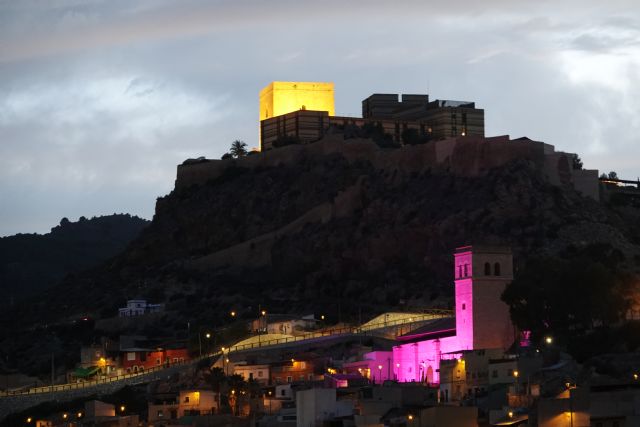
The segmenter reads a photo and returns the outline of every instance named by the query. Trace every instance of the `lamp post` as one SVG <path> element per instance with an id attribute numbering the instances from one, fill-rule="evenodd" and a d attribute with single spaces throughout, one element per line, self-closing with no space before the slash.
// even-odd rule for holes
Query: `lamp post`
<path id="1" fill-rule="evenodd" d="M 378 365 L 379 376 L 380 386 L 382 386 L 382 377 L 381 379 L 382 371 L 382 365 Z"/>

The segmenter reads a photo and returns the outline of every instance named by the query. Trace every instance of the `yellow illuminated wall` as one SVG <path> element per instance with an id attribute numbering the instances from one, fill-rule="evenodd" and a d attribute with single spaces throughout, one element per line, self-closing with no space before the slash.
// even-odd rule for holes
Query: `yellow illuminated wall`
<path id="1" fill-rule="evenodd" d="M 334 97 L 334 84 L 322 82 L 272 82 L 260 91 L 260 120 L 262 120 L 300 110 L 327 111 L 330 116 L 335 116 Z"/>

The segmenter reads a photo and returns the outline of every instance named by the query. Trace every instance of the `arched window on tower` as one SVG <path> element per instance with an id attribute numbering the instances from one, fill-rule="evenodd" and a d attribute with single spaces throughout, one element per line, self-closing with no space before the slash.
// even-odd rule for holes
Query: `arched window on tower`
<path id="1" fill-rule="evenodd" d="M 490 263 L 486 262 L 484 266 L 484 272 L 485 276 L 487 276 L 491 275 L 491 268 Z"/>
<path id="2" fill-rule="evenodd" d="M 458 268 L 458 278 L 461 278 L 462 276 L 462 265 L 459 265 Z"/>
<path id="3" fill-rule="evenodd" d="M 496 262 L 494 265 L 494 275 L 496 276 L 500 276 L 501 274 L 501 269 L 500 264 Z"/>
<path id="4" fill-rule="evenodd" d="M 468 277 L 468 264 L 464 264 L 464 277 Z"/>

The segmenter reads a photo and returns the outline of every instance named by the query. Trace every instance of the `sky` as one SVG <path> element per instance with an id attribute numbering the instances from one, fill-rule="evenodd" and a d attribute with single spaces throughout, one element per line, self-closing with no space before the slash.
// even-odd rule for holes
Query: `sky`
<path id="1" fill-rule="evenodd" d="M 128 213 L 152 219 L 156 200 L 173 189 L 177 164 L 194 157 L 219 158 L 236 138 L 258 145 L 258 90 L 272 81 L 334 81 L 337 115 L 361 116 L 361 100 L 373 93 L 429 93 L 431 98 L 475 101 L 485 112 L 486 135 L 526 136 L 552 144 L 559 150 L 579 153 L 586 168 L 617 172 L 624 179 L 640 177 L 640 8 L 636 0 L 449 0 L 445 1 L 397 0 L 306 1 L 302 0 L 144 0 L 0 0 L 0 236 L 18 233 L 47 232 L 65 216 L 71 220 L 114 213 Z"/>

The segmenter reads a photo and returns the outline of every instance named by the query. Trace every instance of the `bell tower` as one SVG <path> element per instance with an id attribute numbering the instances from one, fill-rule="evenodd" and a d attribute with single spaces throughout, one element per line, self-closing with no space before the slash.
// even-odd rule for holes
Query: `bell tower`
<path id="1" fill-rule="evenodd" d="M 501 300 L 501 296 L 507 284 L 513 280 L 513 269 L 512 254 L 510 248 L 502 247 L 468 246 L 457 248 L 454 255 L 456 334 L 461 350 L 469 349 L 508 348 L 514 342 L 514 329 L 510 318 L 508 306 Z"/>

